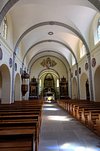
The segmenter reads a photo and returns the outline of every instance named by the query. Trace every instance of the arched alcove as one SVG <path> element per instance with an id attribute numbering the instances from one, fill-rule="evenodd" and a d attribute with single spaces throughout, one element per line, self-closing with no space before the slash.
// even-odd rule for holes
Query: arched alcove
<path id="1" fill-rule="evenodd" d="M 2 66 L 1 64 L 0 71 L 0 89 L 1 103 L 10 103 L 10 84 L 11 80 L 9 68 L 8 69 L 7 65 L 3 64 Z"/>
<path id="2" fill-rule="evenodd" d="M 15 101 L 18 100 L 22 99 L 21 98 L 21 81 L 20 76 L 17 72 L 15 79 Z"/>
<path id="3" fill-rule="evenodd" d="M 94 76 L 94 83 L 95 95 L 95 99 L 96 101 L 100 101 L 100 65 L 96 70 Z"/>
<path id="4" fill-rule="evenodd" d="M 78 94 L 78 90 L 77 81 L 75 77 L 74 77 L 72 81 L 72 99 L 77 99 Z"/>
<path id="5" fill-rule="evenodd" d="M 88 78 L 86 74 L 84 73 L 83 73 L 80 78 L 80 99 L 83 99 L 88 100 L 86 99 L 90 100 L 89 86 Z"/>

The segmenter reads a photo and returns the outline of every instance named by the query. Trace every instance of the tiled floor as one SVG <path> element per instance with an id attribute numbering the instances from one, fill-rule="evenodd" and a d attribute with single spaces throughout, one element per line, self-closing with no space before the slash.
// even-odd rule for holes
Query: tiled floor
<path id="1" fill-rule="evenodd" d="M 58 107 L 57 104 L 44 104 L 43 111 L 43 116 L 40 135 L 39 151 L 100 151 L 100 137 L 97 136 L 84 126 L 78 121 L 71 116 L 65 111 Z"/>

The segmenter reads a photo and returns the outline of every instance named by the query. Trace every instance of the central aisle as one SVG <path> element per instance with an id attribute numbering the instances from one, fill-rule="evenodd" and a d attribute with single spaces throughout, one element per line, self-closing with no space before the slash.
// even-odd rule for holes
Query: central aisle
<path id="1" fill-rule="evenodd" d="M 84 126 L 78 121 L 71 116 L 65 111 L 58 107 L 57 104 L 44 104 L 43 109 L 43 115 L 41 128 L 40 135 L 39 151 L 100 151 L 100 138 L 97 136 Z"/>

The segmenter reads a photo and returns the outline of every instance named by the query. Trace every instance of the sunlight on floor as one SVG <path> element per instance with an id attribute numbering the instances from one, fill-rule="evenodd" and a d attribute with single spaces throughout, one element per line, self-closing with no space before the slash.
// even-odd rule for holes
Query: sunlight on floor
<path id="1" fill-rule="evenodd" d="M 61 121 L 70 121 L 72 119 L 67 117 L 68 116 L 58 116 L 54 115 L 56 116 L 48 116 L 49 121 L 50 120 Z"/>
<path id="2" fill-rule="evenodd" d="M 53 111 L 58 111 L 60 109 L 54 108 L 45 108 L 42 110 L 46 111 L 44 110 L 48 111 L 46 110 Z"/>
<path id="3" fill-rule="evenodd" d="M 55 105 L 52 104 L 45 104 L 43 105 L 44 107 L 47 106 L 49 107 L 50 105 L 50 107 Z"/>
<path id="4" fill-rule="evenodd" d="M 99 148 L 87 147 L 81 146 L 78 144 L 68 143 L 66 143 L 62 145 L 61 144 L 60 149 L 63 149 L 63 151 L 66 151 L 66 149 L 69 149 L 73 151 L 100 151 Z"/>
<path id="5" fill-rule="evenodd" d="M 100 151 L 99 148 L 87 147 L 81 146 L 78 144 L 68 143 L 66 143 L 62 145 L 61 144 L 60 149 L 62 151 Z M 54 145 L 56 146 L 47 146 L 46 148 L 53 151 L 56 150 L 54 151 L 58 150 L 59 146 L 58 148 L 58 145 Z"/>

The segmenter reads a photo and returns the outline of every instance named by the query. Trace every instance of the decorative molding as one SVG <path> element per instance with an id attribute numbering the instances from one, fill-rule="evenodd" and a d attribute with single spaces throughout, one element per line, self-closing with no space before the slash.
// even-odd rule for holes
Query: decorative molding
<path id="1" fill-rule="evenodd" d="M 92 58 L 92 67 L 95 67 L 96 65 L 96 59 L 94 58 Z"/>

